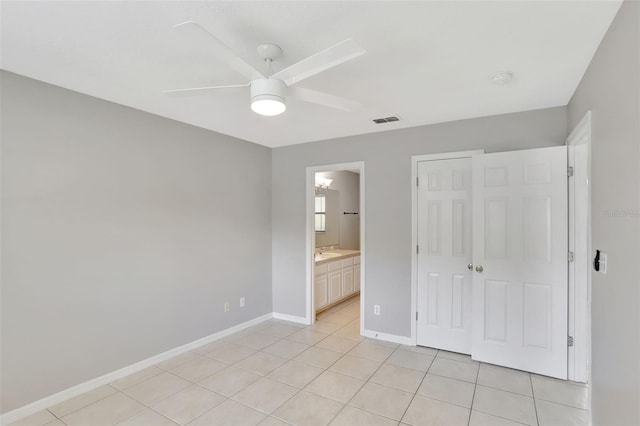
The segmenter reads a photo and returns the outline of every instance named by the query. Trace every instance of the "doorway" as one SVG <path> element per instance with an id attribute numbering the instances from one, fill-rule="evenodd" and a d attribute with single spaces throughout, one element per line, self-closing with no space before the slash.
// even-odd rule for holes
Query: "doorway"
<path id="1" fill-rule="evenodd" d="M 569 335 L 573 344 L 569 348 L 569 367 L 568 376 L 569 380 L 585 383 L 589 382 L 590 364 L 590 335 L 591 266 L 590 256 L 591 250 L 591 198 L 590 194 L 591 142 L 591 113 L 589 110 L 567 138 L 569 176 L 569 249 L 572 260 L 569 264 Z"/>
<path id="2" fill-rule="evenodd" d="M 365 175 L 364 162 L 342 163 L 308 167 L 306 179 L 307 194 L 306 205 L 306 242 L 306 323 L 313 324 L 316 318 L 316 307 L 330 308 L 336 304 L 359 294 L 359 309 L 362 314 L 365 297 L 365 267 L 366 263 L 365 248 Z M 364 315 L 360 315 L 360 335 L 364 330 Z M 353 181 L 357 179 L 356 189 L 357 199 L 353 199 Z"/>

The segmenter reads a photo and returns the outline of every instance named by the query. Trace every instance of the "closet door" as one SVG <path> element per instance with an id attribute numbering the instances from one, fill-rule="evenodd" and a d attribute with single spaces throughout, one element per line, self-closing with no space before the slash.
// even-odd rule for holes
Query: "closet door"
<path id="1" fill-rule="evenodd" d="M 567 377 L 567 265 L 568 257 L 567 237 L 568 233 L 567 210 L 567 147 L 558 147 L 488 154 L 473 156 L 473 329 L 472 358 L 477 360 L 564 379 Z"/>
<path id="2" fill-rule="evenodd" d="M 468 267 L 472 260 L 471 201 L 471 157 L 445 160 L 425 161 L 418 163 L 418 243 L 419 247 L 417 271 L 418 293 L 417 344 L 468 354 L 471 353 L 471 282 L 472 274 Z"/>

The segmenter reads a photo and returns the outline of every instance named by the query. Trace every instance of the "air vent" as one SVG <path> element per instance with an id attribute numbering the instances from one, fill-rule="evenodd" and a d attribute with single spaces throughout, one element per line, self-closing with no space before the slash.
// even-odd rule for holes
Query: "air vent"
<path id="1" fill-rule="evenodd" d="M 392 117 L 381 118 L 373 119 L 373 121 L 377 124 L 381 124 L 391 122 L 395 122 L 400 120 L 399 118 L 395 116 L 390 116 Z"/>

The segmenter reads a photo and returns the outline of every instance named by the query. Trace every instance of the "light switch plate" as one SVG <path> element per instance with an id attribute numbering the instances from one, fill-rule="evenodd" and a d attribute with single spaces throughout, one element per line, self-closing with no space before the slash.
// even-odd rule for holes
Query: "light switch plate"
<path id="1" fill-rule="evenodd" d="M 600 252 L 600 268 L 599 272 L 603 274 L 607 274 L 607 265 L 608 255 L 605 253 Z"/>

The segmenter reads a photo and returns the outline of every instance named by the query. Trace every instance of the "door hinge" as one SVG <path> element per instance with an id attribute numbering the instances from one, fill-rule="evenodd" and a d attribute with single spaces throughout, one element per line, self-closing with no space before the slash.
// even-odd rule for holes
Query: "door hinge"
<path id="1" fill-rule="evenodd" d="M 416 177 L 416 186 L 419 187 L 419 177 Z"/>
<path id="2" fill-rule="evenodd" d="M 574 168 L 571 166 L 569 166 L 567 170 L 567 176 L 569 177 L 573 177 L 574 175 Z"/>
<path id="3" fill-rule="evenodd" d="M 568 253 L 568 262 L 574 262 L 575 257 L 574 252 L 570 251 Z"/>
<path id="4" fill-rule="evenodd" d="M 569 347 L 573 347 L 574 345 L 574 340 L 573 336 L 568 336 L 568 345 Z"/>
<path id="5" fill-rule="evenodd" d="M 416 254 L 419 254 L 419 245 L 417 245 L 416 248 Z"/>

